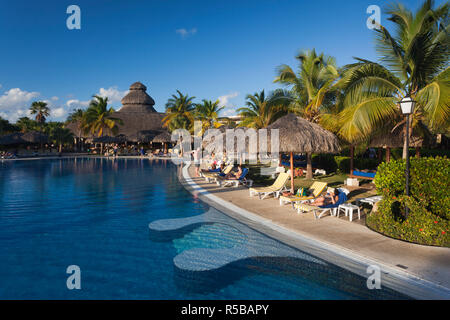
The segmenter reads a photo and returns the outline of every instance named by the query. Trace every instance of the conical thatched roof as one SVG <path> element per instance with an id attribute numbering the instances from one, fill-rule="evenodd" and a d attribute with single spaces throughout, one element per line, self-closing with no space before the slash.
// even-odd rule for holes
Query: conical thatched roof
<path id="1" fill-rule="evenodd" d="M 112 118 L 117 118 L 122 120 L 123 124 L 118 124 L 119 134 L 124 135 L 128 141 L 139 142 L 150 142 L 156 135 L 166 130 L 162 126 L 162 120 L 166 114 L 162 113 L 156 112 L 153 106 L 155 103 L 153 99 L 146 93 L 146 86 L 139 82 L 136 82 L 130 86 L 130 92 L 122 99 L 123 107 L 118 111 L 112 114 Z M 66 126 L 77 136 L 79 135 L 77 123 L 71 123 Z M 83 138 L 90 138 L 92 134 L 83 134 Z"/>
<path id="2" fill-rule="evenodd" d="M 45 143 L 47 143 L 49 140 L 47 135 L 40 132 L 35 131 L 31 131 L 26 133 L 22 133 L 18 132 L 2 136 L 0 136 L 0 145 L 26 144 Z"/>
<path id="3" fill-rule="evenodd" d="M 123 106 L 120 110 L 120 112 L 157 112 L 153 107 L 156 102 L 146 93 L 147 87 L 139 82 L 134 82 L 130 87 L 129 93 L 121 100 Z"/>
<path id="4" fill-rule="evenodd" d="M 24 133 L 11 133 L 13 134 L 9 134 L 1 136 L 0 137 L 0 145 L 6 145 L 21 144 L 28 143 L 22 138 L 23 134 Z"/>
<path id="5" fill-rule="evenodd" d="M 29 131 L 31 132 L 27 132 L 22 135 L 22 139 L 30 143 L 46 143 L 49 141 L 49 137 L 45 134 L 37 131 Z"/>
<path id="6" fill-rule="evenodd" d="M 320 126 L 314 123 L 308 121 L 294 114 L 289 114 L 279 119 L 269 126 L 268 127 L 268 135 L 270 138 L 270 129 L 279 129 L 279 152 L 319 153 L 336 153 L 340 151 L 339 140 L 333 133 L 324 129 Z M 268 137 L 268 143 L 270 140 Z"/>
<path id="7" fill-rule="evenodd" d="M 127 136 L 127 140 L 129 141 L 136 142 L 147 143 L 152 142 L 153 138 L 159 134 L 161 132 L 157 130 L 143 130 L 134 134 L 128 135 Z"/>
<path id="8" fill-rule="evenodd" d="M 168 143 L 176 141 L 177 140 L 172 140 L 171 134 L 169 132 L 165 131 L 163 132 L 162 132 L 153 138 L 152 142 L 159 143 Z"/>
<path id="9" fill-rule="evenodd" d="M 402 148 L 404 144 L 404 129 L 405 125 L 400 125 L 392 131 L 386 133 L 380 133 L 374 136 L 369 143 L 369 147 L 378 148 Z M 431 135 L 430 137 L 423 138 L 413 134 L 409 140 L 409 147 L 421 147 L 425 145 L 429 145 L 433 144 Z"/>

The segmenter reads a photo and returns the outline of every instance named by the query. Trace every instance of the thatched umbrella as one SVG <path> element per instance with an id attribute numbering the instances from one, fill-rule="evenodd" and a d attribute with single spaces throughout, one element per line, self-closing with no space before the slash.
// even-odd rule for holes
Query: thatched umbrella
<path id="1" fill-rule="evenodd" d="M 164 131 L 154 137 L 152 141 L 152 143 L 162 143 L 164 147 L 164 153 L 167 153 L 167 144 L 176 141 L 176 139 L 172 139 L 172 138 L 171 134 L 167 131 Z"/>
<path id="2" fill-rule="evenodd" d="M 271 129 L 279 129 L 279 151 L 282 152 L 290 153 L 291 181 L 291 192 L 294 193 L 294 184 L 293 180 L 294 176 L 293 169 L 293 152 L 306 153 L 307 155 L 307 174 L 305 178 L 312 179 L 312 172 L 311 157 L 312 153 L 336 153 L 340 151 L 339 140 L 334 134 L 324 129 L 320 126 L 314 123 L 308 121 L 294 114 L 289 114 L 279 119 L 269 126 L 268 127 L 268 134 L 270 134 Z"/>
<path id="3" fill-rule="evenodd" d="M 1 136 L 0 137 L 0 145 L 6 145 L 23 144 L 28 142 L 23 139 L 23 133 L 13 133 Z"/>
<path id="4" fill-rule="evenodd" d="M 396 127 L 392 130 L 387 132 L 382 132 L 378 134 L 374 135 L 370 141 L 369 147 L 376 148 L 386 148 L 386 161 L 389 162 L 390 160 L 390 148 L 403 148 L 404 144 L 404 137 L 405 125 L 401 125 Z M 413 133 L 409 140 L 409 146 L 407 147 L 412 147 L 416 148 L 416 155 L 419 155 L 419 149 L 425 145 L 429 145 L 433 144 L 433 140 L 432 135 L 428 132 L 423 132 L 424 137 L 421 137 Z"/>
<path id="5" fill-rule="evenodd" d="M 121 137 L 115 136 L 117 137 L 105 136 L 100 136 L 102 137 L 97 137 L 93 139 L 93 142 L 96 143 L 104 143 L 108 144 L 113 143 L 122 143 L 126 141 L 125 137 Z"/>
<path id="6" fill-rule="evenodd" d="M 28 132 L 27 132 L 22 135 L 22 139 L 29 143 L 47 143 L 49 140 L 49 136 L 41 132 L 35 131 L 30 131 Z"/>

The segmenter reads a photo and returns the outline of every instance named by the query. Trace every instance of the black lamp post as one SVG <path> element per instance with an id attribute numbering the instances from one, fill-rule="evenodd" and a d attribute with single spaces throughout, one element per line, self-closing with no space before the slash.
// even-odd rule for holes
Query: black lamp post
<path id="1" fill-rule="evenodd" d="M 406 142 L 406 167 L 405 171 L 406 183 L 405 185 L 406 189 L 406 196 L 409 196 L 409 177 L 410 173 L 409 166 L 410 168 L 409 159 L 409 122 L 410 122 L 409 118 L 410 114 L 412 114 L 414 110 L 415 104 L 416 102 L 410 97 L 408 96 L 404 98 L 399 102 L 401 109 L 402 113 L 406 116 L 406 138 L 405 136 Z M 407 205 L 405 207 L 405 218 L 407 218 L 409 213 L 409 209 Z"/>

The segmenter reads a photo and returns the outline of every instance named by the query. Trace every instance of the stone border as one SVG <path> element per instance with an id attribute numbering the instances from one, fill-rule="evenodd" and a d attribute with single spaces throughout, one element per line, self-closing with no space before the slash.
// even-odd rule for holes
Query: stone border
<path id="1" fill-rule="evenodd" d="M 382 286 L 385 286 L 416 299 L 432 300 L 435 299 L 450 299 L 450 289 L 425 279 L 406 271 L 348 249 L 335 244 L 316 239 L 288 229 L 282 226 L 275 224 L 271 221 L 239 207 L 212 194 L 195 183 L 190 176 L 188 170 L 191 162 L 187 162 L 182 171 L 180 181 L 185 187 L 189 191 L 196 194 L 213 207 L 263 233 L 284 243 L 350 271 L 364 277 L 369 276 L 366 272 L 368 266 L 372 265 L 376 265 L 380 267 L 382 271 Z"/>

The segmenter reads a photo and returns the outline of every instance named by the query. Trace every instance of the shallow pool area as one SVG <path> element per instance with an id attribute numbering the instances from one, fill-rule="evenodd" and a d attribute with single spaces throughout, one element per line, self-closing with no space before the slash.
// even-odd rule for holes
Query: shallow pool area
<path id="1" fill-rule="evenodd" d="M 231 218 L 201 201 L 186 190 L 177 178 L 181 169 L 168 160 L 84 158 L 0 162 L 0 299 L 408 299 L 391 289 L 369 290 L 366 285 L 366 279 L 273 239 Z M 69 275 L 65 271 L 72 264 L 81 268 L 81 290 L 69 290 L 65 284 Z"/>

